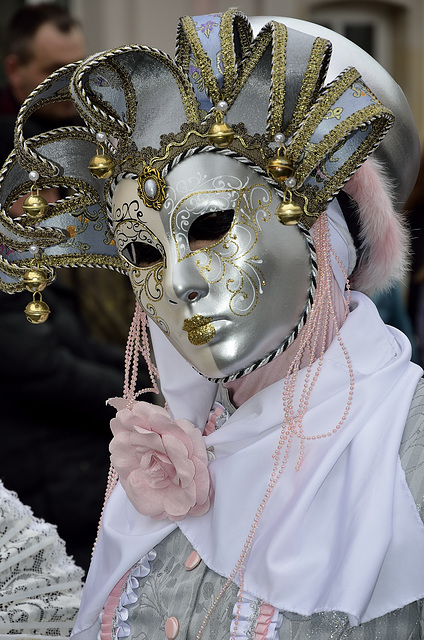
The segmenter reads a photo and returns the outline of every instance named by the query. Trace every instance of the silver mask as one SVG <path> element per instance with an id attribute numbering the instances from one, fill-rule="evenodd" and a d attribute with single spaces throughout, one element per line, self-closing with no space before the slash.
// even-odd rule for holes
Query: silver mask
<path id="1" fill-rule="evenodd" d="M 236 159 L 213 153 L 199 153 L 180 162 L 166 175 L 166 198 L 159 212 L 145 205 L 137 192 L 137 180 L 129 178 L 121 179 L 113 192 L 112 215 L 117 249 L 128 265 L 128 272 L 136 297 L 148 315 L 162 330 L 185 359 L 204 376 L 215 379 L 233 377 L 285 347 L 297 331 L 310 306 L 311 290 L 310 248 L 305 235 L 298 226 L 283 226 L 274 215 L 281 199 L 265 178 Z"/>

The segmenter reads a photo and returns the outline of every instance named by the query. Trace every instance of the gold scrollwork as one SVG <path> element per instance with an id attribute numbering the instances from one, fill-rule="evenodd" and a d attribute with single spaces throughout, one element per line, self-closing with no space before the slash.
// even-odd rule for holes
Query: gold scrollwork
<path id="1" fill-rule="evenodd" d="M 324 119 L 329 119 L 334 118 L 340 121 L 343 113 L 343 107 L 336 107 L 334 108 L 329 110 L 327 114 L 324 117 Z"/>

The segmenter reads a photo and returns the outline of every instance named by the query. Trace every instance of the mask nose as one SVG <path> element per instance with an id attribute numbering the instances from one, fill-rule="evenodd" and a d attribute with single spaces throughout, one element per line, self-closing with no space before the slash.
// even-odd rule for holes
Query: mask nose
<path id="1" fill-rule="evenodd" d="M 194 303 L 206 296 L 209 291 L 209 285 L 203 277 L 195 263 L 195 257 L 189 256 L 173 264 L 171 269 L 167 268 L 164 277 L 164 286 L 167 298 L 171 304 L 176 304 L 180 301 L 187 303 Z"/>

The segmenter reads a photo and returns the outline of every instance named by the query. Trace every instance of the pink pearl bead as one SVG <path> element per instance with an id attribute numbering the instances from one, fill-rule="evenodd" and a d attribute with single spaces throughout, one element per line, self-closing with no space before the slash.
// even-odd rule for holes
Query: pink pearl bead
<path id="1" fill-rule="evenodd" d="M 193 550 L 187 558 L 185 562 L 185 568 L 187 571 L 191 571 L 197 567 L 200 563 L 201 562 L 201 558 L 197 551 Z"/>
<path id="2" fill-rule="evenodd" d="M 179 622 L 177 618 L 175 617 L 170 617 L 166 620 L 165 627 L 165 633 L 166 637 L 170 640 L 174 640 L 177 636 L 179 631 Z"/>

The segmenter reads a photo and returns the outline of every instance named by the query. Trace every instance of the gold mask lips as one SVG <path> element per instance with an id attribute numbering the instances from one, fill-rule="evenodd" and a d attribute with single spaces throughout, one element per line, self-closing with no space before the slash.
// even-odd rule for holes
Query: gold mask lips
<path id="1" fill-rule="evenodd" d="M 213 321 L 213 317 L 207 317 L 197 314 L 191 318 L 185 319 L 183 325 L 183 330 L 188 332 L 188 339 L 191 344 L 196 345 L 200 345 L 208 343 L 215 336 L 216 332 L 215 327 L 210 323 Z"/>

